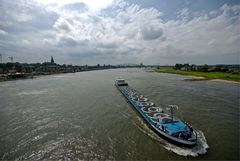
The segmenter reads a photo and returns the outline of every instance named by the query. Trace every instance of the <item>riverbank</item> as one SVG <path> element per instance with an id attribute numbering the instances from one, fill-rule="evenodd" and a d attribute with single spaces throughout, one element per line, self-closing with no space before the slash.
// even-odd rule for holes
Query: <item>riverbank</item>
<path id="1" fill-rule="evenodd" d="M 0 82 L 7 81 L 17 80 L 26 79 L 32 79 L 37 77 L 40 76 L 52 75 L 61 74 L 71 73 L 84 72 L 90 71 L 103 70 L 112 69 L 110 68 L 106 68 L 102 69 L 98 69 L 84 70 L 78 71 L 62 72 L 40 72 L 36 73 L 38 72 L 28 73 L 18 73 L 0 74 Z"/>
<path id="2" fill-rule="evenodd" d="M 209 72 L 191 71 L 177 70 L 171 67 L 159 67 L 161 68 L 156 69 L 158 68 L 153 69 L 153 71 L 161 73 L 166 73 L 177 74 L 191 76 L 191 78 L 185 80 L 191 81 L 208 80 L 212 80 L 228 82 L 235 83 L 240 83 L 240 74 L 236 74 L 220 72 Z"/>
<path id="3" fill-rule="evenodd" d="M 15 80 L 22 79 L 28 79 L 33 78 L 33 75 L 32 74 L 24 73 L 17 73 L 13 74 L 1 74 L 0 77 L 0 82 L 5 81 Z"/>
<path id="4" fill-rule="evenodd" d="M 0 75 L 0 82 L 7 81 L 18 80 L 27 79 L 31 79 L 35 78 L 39 76 L 51 75 L 60 74 L 65 74 L 60 72 L 56 73 L 52 72 L 53 73 L 22 73 L 8 74 L 4 74 Z"/>

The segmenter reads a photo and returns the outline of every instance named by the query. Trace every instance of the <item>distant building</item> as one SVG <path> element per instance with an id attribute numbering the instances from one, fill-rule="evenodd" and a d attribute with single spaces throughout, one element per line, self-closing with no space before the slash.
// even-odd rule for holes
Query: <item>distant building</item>
<path id="1" fill-rule="evenodd" d="M 52 55 L 51 58 L 51 64 L 54 64 L 54 60 Z"/>
<path id="2" fill-rule="evenodd" d="M 192 71 L 197 71 L 198 69 L 198 67 L 194 64 L 193 64 L 190 66 Z"/>
<path id="3" fill-rule="evenodd" d="M 180 69 L 182 70 L 189 71 L 191 70 L 191 68 L 189 64 L 185 64 L 183 65 L 182 66 Z"/>
<path id="4" fill-rule="evenodd" d="M 238 67 L 234 67 L 236 68 L 232 67 L 228 69 L 228 72 L 238 74 L 240 74 L 240 68 Z"/>
<path id="5" fill-rule="evenodd" d="M 25 63 L 21 66 L 23 66 L 23 68 L 22 72 L 27 73 L 32 73 L 35 69 L 34 65 L 30 65 L 30 64 Z"/>
<path id="6" fill-rule="evenodd" d="M 42 63 L 42 65 L 40 67 L 40 71 L 48 73 L 49 71 L 50 73 L 59 72 L 61 70 L 60 66 L 55 63 L 52 55 L 51 58 L 50 62 L 46 62 Z"/>

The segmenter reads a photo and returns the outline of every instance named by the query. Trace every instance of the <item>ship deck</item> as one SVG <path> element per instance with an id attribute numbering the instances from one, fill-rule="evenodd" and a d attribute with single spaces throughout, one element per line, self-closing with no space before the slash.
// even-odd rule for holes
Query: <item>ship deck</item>
<path id="1" fill-rule="evenodd" d="M 133 106 L 149 125 L 151 125 L 154 129 L 154 131 L 161 131 L 161 134 L 165 135 L 165 137 L 168 136 L 176 140 L 185 142 L 180 138 L 194 137 L 192 133 L 192 128 L 189 127 L 189 126 L 179 119 L 175 118 L 171 119 L 171 114 L 166 110 L 159 106 L 158 106 L 140 93 L 138 92 L 134 89 L 129 86 L 117 86 L 118 88 L 121 92 L 128 100 Z"/>

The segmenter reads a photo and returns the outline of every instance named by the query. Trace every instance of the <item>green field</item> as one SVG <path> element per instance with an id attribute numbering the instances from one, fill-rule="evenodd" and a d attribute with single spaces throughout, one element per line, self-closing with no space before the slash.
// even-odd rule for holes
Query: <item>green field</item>
<path id="1" fill-rule="evenodd" d="M 172 67 L 160 67 L 159 69 L 155 68 L 154 70 L 155 72 L 166 73 L 178 74 L 185 75 L 200 77 L 204 77 L 205 80 L 219 79 L 224 80 L 235 81 L 240 82 L 240 74 L 235 74 L 220 72 L 207 72 L 193 71 L 189 71 L 177 70 Z"/>

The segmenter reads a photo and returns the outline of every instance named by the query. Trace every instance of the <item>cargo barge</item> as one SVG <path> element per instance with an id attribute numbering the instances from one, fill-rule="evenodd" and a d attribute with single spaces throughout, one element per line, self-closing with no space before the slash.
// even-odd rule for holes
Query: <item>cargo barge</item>
<path id="1" fill-rule="evenodd" d="M 173 116 L 173 109 L 178 107 L 175 105 L 169 105 L 167 109 L 161 108 L 163 107 L 158 106 L 147 98 L 145 97 L 134 89 L 129 86 L 124 79 L 118 79 L 115 81 L 115 85 L 132 106 L 139 114 L 147 124 L 156 134 L 165 139 L 181 146 L 193 146 L 196 144 L 197 140 L 197 135 L 196 131 L 192 128 L 192 126 L 185 122 Z"/>

